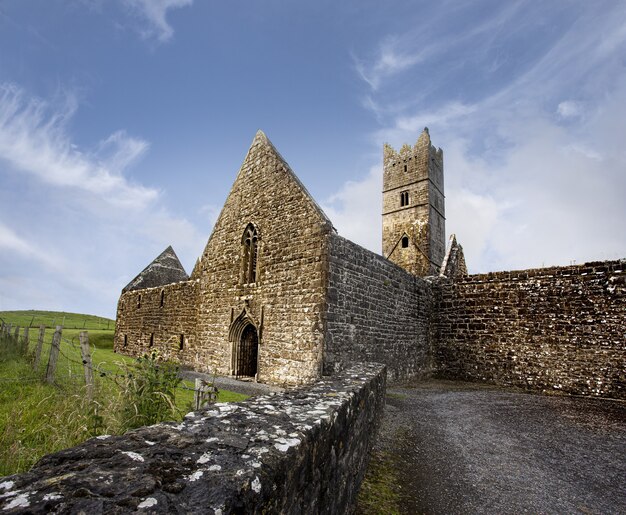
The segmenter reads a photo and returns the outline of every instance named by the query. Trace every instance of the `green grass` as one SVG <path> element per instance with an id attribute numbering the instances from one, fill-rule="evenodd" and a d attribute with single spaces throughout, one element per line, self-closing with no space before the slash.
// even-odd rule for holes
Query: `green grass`
<path id="1" fill-rule="evenodd" d="M 53 329 L 46 330 L 39 368 L 33 370 L 31 359 L 34 354 L 39 333 L 38 328 L 30 329 L 29 359 L 11 352 L 0 338 L 0 476 L 27 471 L 44 455 L 72 446 L 99 434 L 116 434 L 121 426 L 118 414 L 118 408 L 122 402 L 120 389 L 115 383 L 116 375 L 124 372 L 123 363 L 131 364 L 135 361 L 133 357 L 124 356 L 113 352 L 113 330 L 88 330 L 93 367 L 104 375 L 94 372 L 96 384 L 94 400 L 86 399 L 84 374 L 78 336 L 82 328 L 74 329 L 63 329 L 60 355 L 54 384 L 47 384 L 42 379 L 45 375 Z M 175 419 L 179 420 L 191 409 L 194 391 L 177 388 L 175 402 L 179 412 Z M 235 402 L 247 399 L 246 395 L 220 390 L 217 401 L 222 402 Z M 8 312 L 0 312 L 6 322 L 17 324 L 24 319 L 5 317 Z M 192 389 L 195 383 L 185 380 L 182 384 Z M 16 313 L 36 313 L 32 312 L 11 312 Z"/>
<path id="2" fill-rule="evenodd" d="M 393 458 L 387 453 L 374 451 L 370 459 L 365 477 L 359 491 L 356 512 L 359 515 L 381 514 L 398 515 L 402 512 L 400 505 L 401 497 L 399 492 L 397 472 Z"/>
<path id="3" fill-rule="evenodd" d="M 61 325 L 67 329 L 83 329 L 114 330 L 115 324 L 114 320 L 98 316 L 65 312 L 32 310 L 22 310 L 20 311 L 0 311 L 0 319 L 8 323 L 22 327 L 38 327 L 43 324 L 47 327 L 53 328 L 57 325 Z"/>

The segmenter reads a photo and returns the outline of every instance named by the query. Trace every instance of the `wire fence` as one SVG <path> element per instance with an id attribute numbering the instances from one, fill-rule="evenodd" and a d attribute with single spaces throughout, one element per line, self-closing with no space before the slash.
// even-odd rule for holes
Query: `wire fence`
<path id="1" fill-rule="evenodd" d="M 38 327 L 21 327 L 7 322 L 0 318 L 0 354 L 6 359 L 25 359 L 31 363 L 33 375 L 4 378 L 0 377 L 0 383 L 12 382 L 17 383 L 42 381 L 59 386 L 76 390 L 85 390 L 85 394 L 89 397 L 93 396 L 93 392 L 98 383 L 123 390 L 134 371 L 133 362 L 129 363 L 121 358 L 118 362 L 104 361 L 94 363 L 92 358 L 97 355 L 97 348 L 89 342 L 88 331 L 83 331 L 69 338 L 63 337 L 63 326 L 58 326 L 52 331 L 42 324 Z M 195 387 L 190 387 L 181 382 L 175 388 L 182 391 L 194 393 L 193 408 L 198 409 L 216 400 L 218 391 L 213 382 L 196 379 Z"/>

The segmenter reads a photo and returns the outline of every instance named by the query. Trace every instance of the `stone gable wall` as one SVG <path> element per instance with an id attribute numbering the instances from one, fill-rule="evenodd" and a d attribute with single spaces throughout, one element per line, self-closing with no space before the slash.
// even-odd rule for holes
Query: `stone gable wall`
<path id="1" fill-rule="evenodd" d="M 196 322 L 198 283 L 194 281 L 185 281 L 164 286 L 131 291 L 122 294 L 118 303 L 114 344 L 116 352 L 138 357 L 155 348 L 165 358 L 187 365 L 192 365 L 195 361 L 198 350 L 198 341 L 196 337 Z M 180 350 L 181 336 L 183 337 L 183 348 Z M 153 345 L 149 344 L 153 334 Z"/>
<path id="2" fill-rule="evenodd" d="M 300 384 L 310 382 L 319 377 L 323 337 L 321 315 L 325 298 L 325 236 L 333 228 L 286 164 L 264 136 L 257 136 L 249 151 L 213 231 L 199 265 L 200 288 L 198 322 L 198 337 L 202 344 L 198 358 L 198 366 L 208 367 L 212 372 L 227 375 L 232 372 L 230 367 L 233 343 L 228 340 L 231 322 L 247 309 L 260 333 L 258 381 L 278 384 Z M 259 239 L 257 283 L 249 284 L 242 280 L 242 235 L 249 222 L 258 228 Z"/>
<path id="3" fill-rule="evenodd" d="M 573 394 L 626 398 L 626 261 L 607 261 L 574 266 L 475 275 L 459 278 L 456 282 L 440 281 L 436 290 L 435 310 L 438 320 L 434 327 L 434 343 L 433 354 L 438 373 L 445 377 L 485 381 L 531 389 L 560 391 Z"/>
<path id="4" fill-rule="evenodd" d="M 395 380 L 427 375 L 430 371 L 429 348 L 429 320 L 431 312 L 431 288 L 427 282 L 408 273 L 400 267 L 346 239 L 334 234 L 329 236 L 328 290 L 325 320 L 327 334 L 324 349 L 324 372 L 329 373 L 340 368 L 344 362 L 379 362 L 387 365 L 389 378 Z"/>
<path id="5" fill-rule="evenodd" d="M 167 423 L 140 428 L 122 436 L 96 437 L 76 447 L 46 456 L 29 472 L 4 478 L 0 483 L 0 510 L 4 513 L 192 513 L 215 514 L 240 513 L 351 513 L 367 466 L 371 449 L 382 419 L 385 400 L 385 368 L 374 364 L 360 364 L 335 377 L 323 380 L 311 386 L 271 396 L 256 397 L 240 403 L 218 403 L 204 410 L 188 414 L 181 424 Z"/>

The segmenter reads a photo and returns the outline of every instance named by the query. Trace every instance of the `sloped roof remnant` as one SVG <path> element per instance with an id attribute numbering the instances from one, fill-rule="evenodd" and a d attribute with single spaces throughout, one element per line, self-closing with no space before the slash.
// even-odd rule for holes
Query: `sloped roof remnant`
<path id="1" fill-rule="evenodd" d="M 169 284 L 188 280 L 189 277 L 174 251 L 172 247 L 170 245 L 139 274 L 123 288 L 122 293 L 129 291 L 162 286 Z"/>

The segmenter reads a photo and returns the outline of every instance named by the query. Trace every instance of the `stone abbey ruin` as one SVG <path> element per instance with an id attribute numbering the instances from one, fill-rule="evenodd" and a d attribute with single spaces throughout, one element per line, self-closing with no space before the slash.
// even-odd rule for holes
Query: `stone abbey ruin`
<path id="1" fill-rule="evenodd" d="M 115 348 L 123 354 L 140 355 L 152 348 L 181 364 L 201 371 L 283 385 L 304 385 L 341 370 L 350 363 L 368 362 L 385 363 L 390 380 L 402 380 L 433 375 L 544 390 L 620 398 L 626 398 L 626 358 L 625 318 L 626 262 L 619 260 L 562 267 L 468 275 L 462 248 L 452 235 L 446 251 L 443 152 L 433 146 L 426 128 L 413 146 L 405 145 L 398 151 L 384 145 L 382 257 L 338 235 L 333 225 L 262 131 L 254 139 L 205 248 L 189 277 L 170 246 L 124 288 L 118 303 Z"/>
<path id="2" fill-rule="evenodd" d="M 626 398 L 625 261 L 614 261 L 523 271 L 468 275 L 462 249 L 452 236 L 446 251 L 442 152 L 432 146 L 426 129 L 413 147 L 384 148 L 383 219 L 383 258 L 341 237 L 263 133 L 257 133 L 203 253 L 189 277 L 170 247 L 124 288 L 118 304 L 115 344 L 116 351 L 139 356 L 152 349 L 195 370 L 299 387 L 233 404 L 219 403 L 186 415 L 181 423 L 163 423 L 134 430 L 120 436 L 101 435 L 78 446 L 45 457 L 29 472 L 0 479 L 0 510 L 7 513 L 284 513 L 352 513 L 383 413 L 387 378 L 398 381 L 430 376 L 465 379 L 592 396 Z"/>

